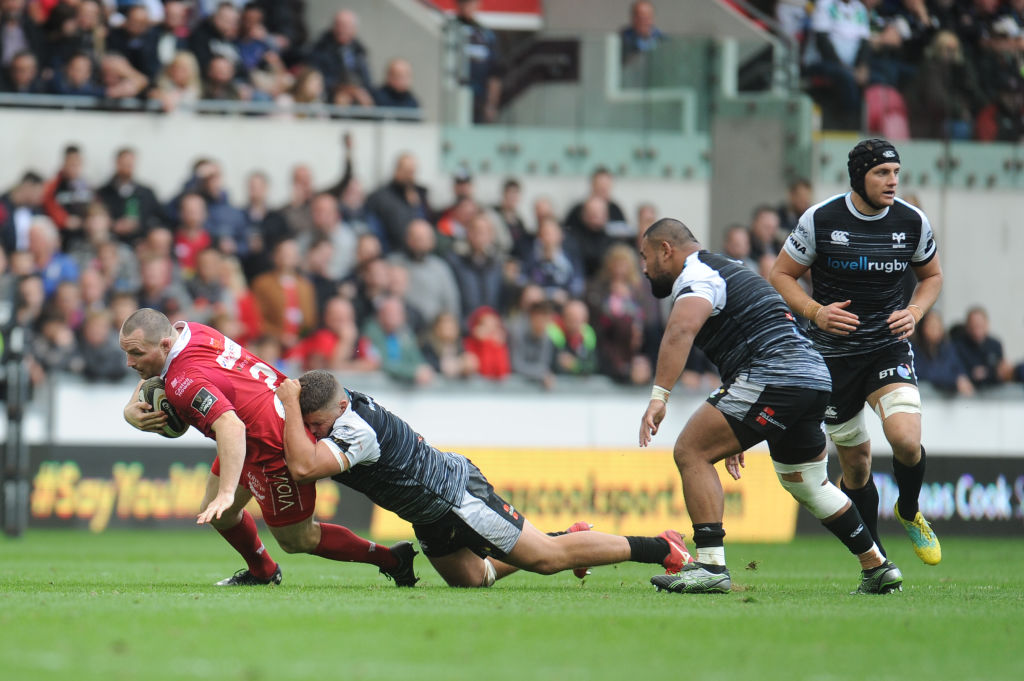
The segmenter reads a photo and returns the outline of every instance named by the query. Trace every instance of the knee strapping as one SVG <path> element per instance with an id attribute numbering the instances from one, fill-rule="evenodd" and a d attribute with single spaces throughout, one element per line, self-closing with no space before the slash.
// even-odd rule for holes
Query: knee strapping
<path id="1" fill-rule="evenodd" d="M 873 409 L 883 421 L 890 415 L 897 413 L 921 414 L 920 394 L 917 388 L 909 385 L 905 385 L 881 396 Z"/>
<path id="2" fill-rule="evenodd" d="M 853 418 L 845 422 L 838 424 L 825 424 L 825 431 L 837 446 L 853 447 L 868 441 L 870 437 L 866 427 L 863 410 Z"/>
<path id="3" fill-rule="evenodd" d="M 781 484 L 798 502 L 806 508 L 819 520 L 827 518 L 840 511 L 849 501 L 848 497 L 827 479 L 827 460 L 823 460 L 791 465 L 772 462 Z"/>
<path id="4" fill-rule="evenodd" d="M 495 568 L 490 560 L 484 557 L 483 561 L 485 566 L 485 575 L 484 580 L 481 586 L 488 587 L 492 586 L 496 580 L 496 572 Z"/>

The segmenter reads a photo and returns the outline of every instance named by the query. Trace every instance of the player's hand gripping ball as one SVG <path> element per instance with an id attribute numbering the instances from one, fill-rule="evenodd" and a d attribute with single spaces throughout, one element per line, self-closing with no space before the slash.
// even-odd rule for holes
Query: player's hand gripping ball
<path id="1" fill-rule="evenodd" d="M 157 432 L 164 437 L 175 438 L 182 436 L 188 430 L 189 426 L 177 413 L 166 397 L 164 381 L 160 376 L 154 376 L 144 381 L 139 391 L 138 397 L 139 401 L 148 403 L 156 410 L 162 410 L 167 416 L 167 421 L 163 428 Z"/>

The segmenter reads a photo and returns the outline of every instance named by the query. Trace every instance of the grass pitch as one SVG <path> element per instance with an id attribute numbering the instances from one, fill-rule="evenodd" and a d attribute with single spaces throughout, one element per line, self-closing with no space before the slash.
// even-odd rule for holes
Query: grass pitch
<path id="1" fill-rule="evenodd" d="M 241 566 L 231 550 L 213 531 L 116 532 L 94 535 L 78 532 L 35 531 L 18 540 L 0 539 L 0 680 L 17 681 L 44 679 L 179 681 L 189 680 L 436 679 L 563 679 L 637 681 L 688 678 L 761 681 L 814 679 L 983 680 L 1024 678 L 1020 646 L 1024 631 L 1024 543 L 1019 538 L 995 540 L 943 538 L 944 561 L 934 569 L 918 562 L 906 542 L 893 535 L 886 544 L 906 577 L 904 593 L 878 597 L 848 596 L 859 580 L 855 560 L 832 538 L 801 539 L 789 545 L 730 545 L 727 550 L 735 591 L 727 595 L 684 596 L 656 592 L 648 582 L 652 567 L 635 564 L 598 568 L 582 584 L 568 573 L 545 577 L 518 573 L 486 591 L 448 589 L 420 555 L 416 561 L 421 581 L 415 589 L 397 589 L 369 566 L 334 563 L 316 557 L 287 555 L 271 546 L 284 571 L 284 583 L 278 588 L 223 589 L 210 585 Z"/>

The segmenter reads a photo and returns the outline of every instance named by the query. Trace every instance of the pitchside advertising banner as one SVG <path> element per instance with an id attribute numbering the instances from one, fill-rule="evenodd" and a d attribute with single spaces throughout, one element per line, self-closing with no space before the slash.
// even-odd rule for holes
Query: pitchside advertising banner
<path id="1" fill-rule="evenodd" d="M 689 526 L 678 475 L 669 450 L 594 450 L 490 447 L 459 449 L 483 471 L 500 495 L 543 531 L 563 529 L 578 520 L 587 520 L 604 532 L 650 536 L 672 526 L 687 531 Z M 149 528 L 184 527 L 193 524 L 204 492 L 213 452 L 207 447 L 56 447 L 32 448 L 31 527 L 83 528 L 97 533 L 112 528 Z M 940 534 L 1024 535 L 1024 458 L 930 456 L 920 507 Z M 725 523 L 730 541 L 786 542 L 797 532 L 823 532 L 818 522 L 799 507 L 779 485 L 767 454 L 762 451 L 749 452 L 741 481 L 733 481 L 719 464 L 719 474 L 725 493 Z M 411 527 L 392 514 L 373 506 L 360 494 L 328 480 L 318 482 L 316 518 L 365 530 L 382 539 L 412 537 Z M 898 531 L 892 508 L 898 493 L 888 460 L 880 457 L 874 462 L 884 531 Z M 260 509 L 252 503 L 250 510 L 258 517 Z M 835 474 L 839 467 L 834 460 L 829 468 Z"/>

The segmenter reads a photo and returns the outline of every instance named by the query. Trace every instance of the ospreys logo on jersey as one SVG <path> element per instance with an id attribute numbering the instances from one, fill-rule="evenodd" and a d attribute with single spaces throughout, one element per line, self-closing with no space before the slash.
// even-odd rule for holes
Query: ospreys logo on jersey
<path id="1" fill-rule="evenodd" d="M 905 241 L 906 241 L 906 232 L 892 232 L 892 239 L 895 243 L 891 245 L 895 249 L 905 249 L 906 247 Z"/>
<path id="2" fill-rule="evenodd" d="M 831 243 L 837 245 L 849 245 L 849 231 L 835 230 L 831 232 Z"/>

